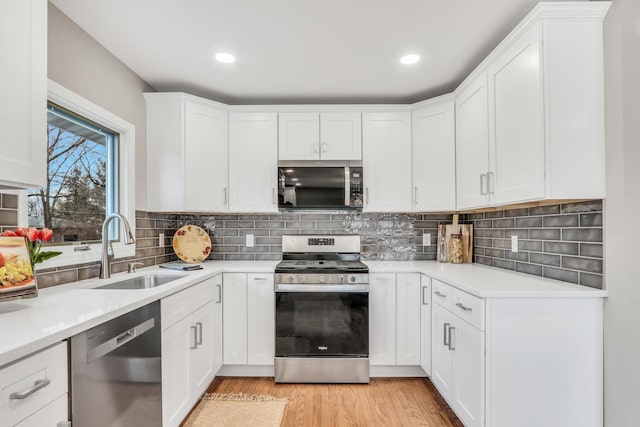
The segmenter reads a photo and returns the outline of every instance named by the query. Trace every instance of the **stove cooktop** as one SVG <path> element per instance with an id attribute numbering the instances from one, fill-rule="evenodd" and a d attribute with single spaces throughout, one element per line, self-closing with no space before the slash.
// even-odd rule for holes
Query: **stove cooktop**
<path id="1" fill-rule="evenodd" d="M 355 273 L 368 273 L 368 267 L 360 261 L 327 260 L 284 260 L 276 266 L 275 271 L 277 273 L 306 273 L 317 272 L 326 274 Z"/>

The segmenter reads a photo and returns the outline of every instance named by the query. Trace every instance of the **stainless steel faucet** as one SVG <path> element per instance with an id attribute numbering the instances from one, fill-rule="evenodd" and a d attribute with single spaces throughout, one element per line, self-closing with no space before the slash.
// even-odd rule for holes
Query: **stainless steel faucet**
<path id="1" fill-rule="evenodd" d="M 129 224 L 125 217 L 118 213 L 113 213 L 108 215 L 104 221 L 102 227 L 102 252 L 101 265 L 100 278 L 105 279 L 110 278 L 111 272 L 111 261 L 114 255 L 112 245 L 108 237 L 108 227 L 111 221 L 116 218 L 120 220 L 122 224 L 125 236 L 124 239 L 124 244 L 128 245 L 136 242 Z"/>

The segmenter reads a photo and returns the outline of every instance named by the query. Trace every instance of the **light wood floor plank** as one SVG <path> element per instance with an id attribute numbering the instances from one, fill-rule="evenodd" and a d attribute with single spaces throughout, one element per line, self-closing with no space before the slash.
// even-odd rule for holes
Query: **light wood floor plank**
<path id="1" fill-rule="evenodd" d="M 278 397 L 287 397 L 289 401 L 282 420 L 282 427 L 346 427 L 397 426 L 462 427 L 462 423 L 458 420 L 427 378 L 374 378 L 368 385 L 354 384 L 276 384 L 272 378 L 222 377 L 216 379 L 209 388 L 207 392 L 228 393 L 266 394 Z"/>

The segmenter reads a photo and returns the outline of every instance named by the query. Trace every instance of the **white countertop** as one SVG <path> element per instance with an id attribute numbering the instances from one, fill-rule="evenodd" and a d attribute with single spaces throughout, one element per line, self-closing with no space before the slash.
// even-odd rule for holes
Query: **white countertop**
<path id="1" fill-rule="evenodd" d="M 115 274 L 110 280 L 91 279 L 41 290 L 38 297 L 0 303 L 0 320 L 3 326 L 0 342 L 0 367 L 97 325 L 172 294 L 203 280 L 223 272 L 272 273 L 278 261 L 235 261 L 229 262 L 209 261 L 202 264 L 205 269 L 191 272 L 182 272 L 154 267 L 142 269 L 135 275 L 142 275 L 157 272 L 185 277 L 155 288 L 139 290 L 95 290 L 91 288 L 122 280 L 134 276 L 126 273 Z M 474 264 L 441 264 L 433 261 L 387 262 L 366 262 L 372 273 L 392 272 L 396 273 L 409 272 L 422 273 L 452 285 L 479 297 L 605 297 L 608 292 L 538 277 Z"/>
<path id="2" fill-rule="evenodd" d="M 473 295 L 484 298 L 519 298 L 528 297 L 553 298 L 580 297 L 602 298 L 608 295 L 607 291 L 601 290 L 540 277 L 477 264 L 462 264 L 440 263 L 433 261 L 410 261 L 406 262 L 364 261 L 369 267 L 371 273 L 396 272 L 394 273 L 413 272 L 422 273 L 456 287 Z"/>

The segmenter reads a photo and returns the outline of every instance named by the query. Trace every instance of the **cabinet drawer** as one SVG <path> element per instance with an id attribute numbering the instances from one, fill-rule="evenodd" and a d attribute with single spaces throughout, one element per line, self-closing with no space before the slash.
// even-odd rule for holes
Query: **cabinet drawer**
<path id="1" fill-rule="evenodd" d="M 453 306 L 453 298 L 454 288 L 436 279 L 432 279 L 432 299 L 433 303 L 436 303 L 451 311 Z"/>
<path id="2" fill-rule="evenodd" d="M 13 426 L 67 393 L 68 385 L 67 342 L 62 342 L 0 370 L 0 427 Z"/>
<path id="3" fill-rule="evenodd" d="M 485 316 L 484 312 L 485 304 L 484 300 L 454 288 L 452 302 L 453 302 L 451 311 L 460 318 L 466 321 L 475 327 L 481 330 L 485 330 Z"/>
<path id="4" fill-rule="evenodd" d="M 162 326 L 162 330 L 166 329 L 182 319 L 203 305 L 214 299 L 215 287 L 212 279 L 208 279 L 173 295 L 169 296 L 161 300 Z"/>

